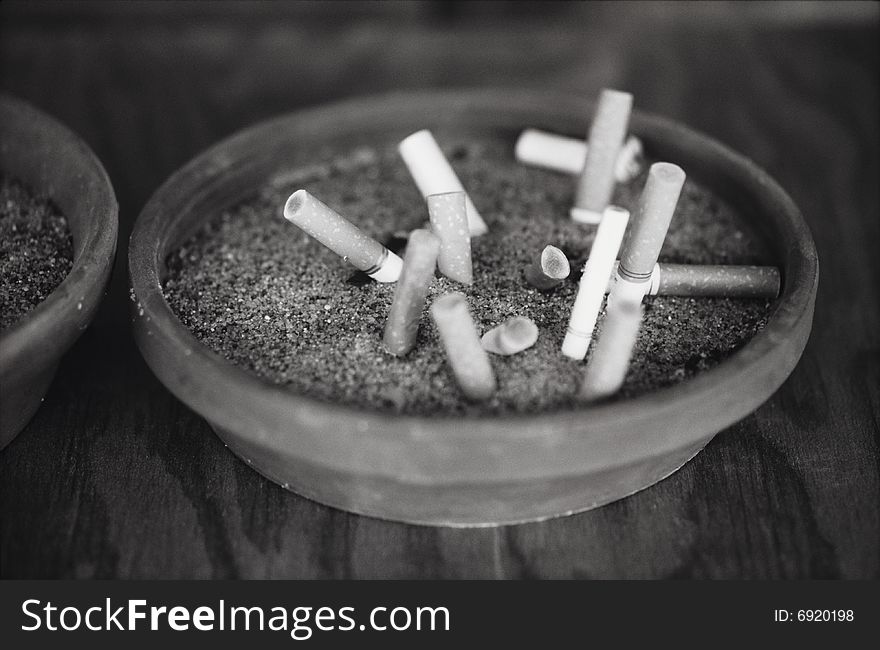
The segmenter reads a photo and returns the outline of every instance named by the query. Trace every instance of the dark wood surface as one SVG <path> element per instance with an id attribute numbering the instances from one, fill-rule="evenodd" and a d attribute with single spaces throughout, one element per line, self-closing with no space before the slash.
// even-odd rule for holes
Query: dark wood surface
<path id="1" fill-rule="evenodd" d="M 96 321 L 63 360 L 56 379 L 35 419 L 0 456 L 0 573 L 3 577 L 602 578 L 876 578 L 880 573 L 880 481 L 878 445 L 880 414 L 880 213 L 878 209 L 878 57 L 877 4 L 780 12 L 716 5 L 712 11 L 667 5 L 569 5 L 538 10 L 526 6 L 384 5 L 376 9 L 293 6 L 184 6 L 171 14 L 152 5 L 4 6 L 0 6 L 0 89 L 30 101 L 63 121 L 87 141 L 107 167 L 121 205 L 119 254 L 109 295 Z M 798 202 L 817 240 L 821 274 L 814 330 L 802 361 L 786 384 L 758 411 L 722 433 L 684 469 L 646 491 L 592 512 L 541 523 L 489 529 L 428 529 L 349 515 L 294 496 L 260 477 L 225 449 L 203 420 L 179 403 L 149 372 L 132 342 L 127 311 L 126 243 L 136 215 L 154 189 L 177 167 L 218 139 L 267 116 L 344 97 L 393 89 L 481 85 L 525 85 L 594 94 L 604 85 L 633 91 L 639 108 L 678 119 L 721 140 L 763 165 Z"/>

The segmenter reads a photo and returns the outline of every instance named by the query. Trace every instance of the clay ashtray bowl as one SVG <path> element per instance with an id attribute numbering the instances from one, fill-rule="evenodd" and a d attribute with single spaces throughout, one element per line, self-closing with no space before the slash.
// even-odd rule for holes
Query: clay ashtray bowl
<path id="1" fill-rule="evenodd" d="M 216 145 L 173 175 L 153 196 L 138 219 L 129 249 L 136 340 L 148 364 L 169 390 L 208 420 L 223 442 L 269 479 L 316 501 L 361 514 L 415 523 L 468 526 L 521 522 L 582 511 L 629 495 L 666 477 L 695 455 L 716 433 L 753 411 L 781 385 L 798 361 L 810 333 L 819 269 L 812 238 L 796 206 L 780 187 L 754 164 L 718 143 L 677 123 L 635 112 L 629 126 L 654 157 L 679 164 L 704 185 L 734 205 L 769 245 L 773 261 L 782 271 L 784 286 L 764 328 L 722 363 L 674 386 L 615 402 L 538 415 L 441 417 L 390 414 L 321 401 L 260 378 L 220 357 L 197 339 L 168 306 L 160 284 L 167 276 L 166 258 L 212 217 L 249 197 L 289 165 L 293 155 L 308 162 L 308 154 L 329 147 L 395 142 L 421 128 L 464 134 L 500 133 L 513 144 L 521 129 L 533 127 L 566 134 L 584 133 L 592 105 L 581 98 L 520 91 L 461 91 L 399 94 L 353 101 L 285 116 L 255 126 Z"/>
<path id="2" fill-rule="evenodd" d="M 50 384 L 62 355 L 69 349 L 92 320 L 107 286 L 115 256 L 117 237 L 118 205 L 108 176 L 95 155 L 81 139 L 57 121 L 22 101 L 0 95 L 0 171 L 21 182 L 38 194 L 49 198 L 66 217 L 73 240 L 73 265 L 68 275 L 45 300 L 0 334 L 0 386 L 2 390 L 2 407 L 0 411 L 0 448 L 5 447 L 27 423 L 36 411 Z"/>

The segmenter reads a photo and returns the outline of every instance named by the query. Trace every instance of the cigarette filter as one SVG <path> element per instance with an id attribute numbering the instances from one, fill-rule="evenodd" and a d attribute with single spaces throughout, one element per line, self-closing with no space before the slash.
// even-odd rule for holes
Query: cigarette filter
<path id="1" fill-rule="evenodd" d="M 394 282 L 398 279 L 402 266 L 402 260 L 394 253 L 306 191 L 301 189 L 292 194 L 288 199 L 284 208 L 284 217 L 347 261 L 379 282 Z"/>
<path id="2" fill-rule="evenodd" d="M 470 233 L 468 227 L 466 208 L 466 194 L 462 191 L 434 194 L 426 197 L 432 230 L 440 240 L 440 251 L 438 261 L 438 266 L 441 273 L 453 280 L 469 285 L 473 282 Z"/>
<path id="3" fill-rule="evenodd" d="M 578 176 L 583 170 L 588 147 L 585 141 L 534 129 L 526 129 L 520 134 L 515 147 L 516 160 L 524 164 Z M 629 182 L 641 172 L 643 155 L 642 142 L 636 136 L 629 136 L 618 154 L 615 165 L 615 180 L 620 183 Z"/>
<path id="4" fill-rule="evenodd" d="M 774 298 L 779 295 L 781 281 L 779 269 L 775 267 L 763 266 L 705 265 L 660 264 L 655 268 L 658 278 L 656 283 L 658 295 L 671 295 L 697 297 Z"/>
<path id="5" fill-rule="evenodd" d="M 483 348 L 470 314 L 465 296 L 459 293 L 448 293 L 434 301 L 430 309 L 432 317 L 436 325 L 449 362 L 457 382 L 465 396 L 474 401 L 488 399 L 496 391 L 496 381 L 487 353 Z"/>
<path id="6" fill-rule="evenodd" d="M 606 89 L 601 93 L 589 133 L 587 149 L 583 169 L 578 183 L 575 204 L 571 211 L 572 220 L 582 223 L 598 223 L 612 196 L 615 182 L 615 169 L 617 158 L 626 136 L 633 97 L 628 93 Z"/>
<path id="7" fill-rule="evenodd" d="M 624 382 L 641 322 L 643 310 L 640 303 L 625 300 L 621 300 L 609 305 L 602 328 L 586 370 L 580 393 L 581 399 L 596 400 L 609 396 L 616 392 Z"/>
<path id="8" fill-rule="evenodd" d="M 649 290 L 651 276 L 669 227 L 685 180 L 685 173 L 679 166 L 660 161 L 650 167 L 646 184 L 642 192 L 626 238 L 621 248 L 616 282 L 612 290 L 610 300 L 616 300 L 625 293 L 630 300 L 640 301 Z"/>
<path id="9" fill-rule="evenodd" d="M 425 199 L 430 195 L 465 190 L 460 181 L 429 130 L 421 130 L 409 136 L 399 143 L 398 149 L 417 186 Z M 469 196 L 466 195 L 467 215 L 471 236 L 479 236 L 487 232 L 488 228 Z"/>
<path id="10" fill-rule="evenodd" d="M 570 264 L 564 253 L 557 247 L 549 245 L 542 250 L 541 255 L 523 270 L 528 283 L 540 291 L 547 291 L 559 285 L 570 275 Z"/>
<path id="11" fill-rule="evenodd" d="M 629 219 L 629 212 L 622 208 L 610 206 L 605 211 L 596 233 L 589 257 L 586 263 L 570 318 L 568 328 L 562 346 L 562 353 L 573 359 L 581 360 L 585 357 L 602 304 L 610 275 Z"/>
<path id="12" fill-rule="evenodd" d="M 645 295 L 697 297 L 759 298 L 770 299 L 778 297 L 781 286 L 781 275 L 778 268 L 769 266 L 729 265 L 698 265 L 658 263 L 654 265 Z M 610 292 L 618 277 L 615 266 L 606 291 Z"/>
<path id="13" fill-rule="evenodd" d="M 489 352 L 500 355 L 507 356 L 515 354 L 533 346 L 537 340 L 539 332 L 537 325 L 530 319 L 526 317 L 513 317 L 500 325 L 490 330 L 484 334 L 481 340 L 483 348 Z"/>
<path id="14" fill-rule="evenodd" d="M 418 229 L 410 234 L 400 277 L 395 287 L 394 297 L 386 323 L 384 335 L 384 345 L 393 355 L 404 356 L 415 346 L 420 320 L 434 272 L 440 248 L 440 240 L 430 231 Z"/>

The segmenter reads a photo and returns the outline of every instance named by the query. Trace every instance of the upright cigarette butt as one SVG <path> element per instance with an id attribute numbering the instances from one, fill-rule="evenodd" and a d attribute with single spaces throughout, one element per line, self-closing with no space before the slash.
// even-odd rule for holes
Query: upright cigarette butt
<path id="1" fill-rule="evenodd" d="M 402 266 L 402 260 L 394 253 L 306 191 L 301 189 L 293 193 L 288 199 L 284 208 L 284 217 L 347 261 L 379 282 L 394 282 L 398 279 Z"/>
<path id="2" fill-rule="evenodd" d="M 549 245 L 542 250 L 541 255 L 524 269 L 526 279 L 529 284 L 541 291 L 547 291 L 559 285 L 570 275 L 570 264 L 564 253 L 557 247 Z"/>
<path id="3" fill-rule="evenodd" d="M 578 176 L 583 170 L 588 147 L 585 141 L 535 129 L 526 129 L 520 135 L 515 146 L 515 155 L 517 160 L 524 164 Z M 642 143 L 636 136 L 629 136 L 620 151 L 615 164 L 615 180 L 619 183 L 629 182 L 641 172 L 643 153 Z"/>
<path id="4" fill-rule="evenodd" d="M 478 334 L 468 309 L 467 301 L 464 295 L 459 293 L 448 293 L 434 301 L 430 309 L 432 317 L 436 325 L 450 365 L 462 392 L 470 399 L 475 401 L 487 399 L 496 391 L 496 380 L 487 353 L 483 348 Z"/>
<path id="5" fill-rule="evenodd" d="M 781 276 L 778 268 L 769 266 L 733 265 L 698 265 L 663 263 L 656 263 L 653 268 L 645 295 L 654 296 L 753 298 L 777 298 L 781 287 Z M 614 285 L 618 280 L 616 264 L 606 291 L 611 292 Z"/>
<path id="6" fill-rule="evenodd" d="M 609 300 L 614 301 L 625 292 L 630 300 L 640 300 L 648 292 L 651 277 L 671 221 L 686 177 L 685 173 L 679 166 L 665 162 L 657 162 L 650 167 L 647 180 L 631 222 L 628 234 L 621 248 L 616 282 L 612 290 Z"/>
<path id="7" fill-rule="evenodd" d="M 433 194 L 426 198 L 432 230 L 440 238 L 440 249 L 438 266 L 441 273 L 453 280 L 469 285 L 473 282 L 471 251 L 471 236 L 468 228 L 466 208 L 466 194 L 462 191 Z"/>
<path id="8" fill-rule="evenodd" d="M 629 212 L 621 207 L 609 206 L 605 211 L 596 233 L 594 241 L 580 281 L 577 295 L 572 309 L 568 327 L 562 346 L 562 353 L 573 359 L 582 360 L 586 355 L 602 304 L 610 275 L 612 271 L 629 218 Z"/>
<path id="9" fill-rule="evenodd" d="M 604 210 L 610 202 L 615 184 L 615 168 L 617 159 L 626 136 L 633 98 L 629 93 L 606 89 L 601 93 L 590 129 L 584 166 L 578 184 L 574 208 L 570 211 L 572 219 L 581 223 L 598 223 Z"/>
<path id="10" fill-rule="evenodd" d="M 642 303 L 621 300 L 615 303 L 610 304 L 600 334 L 588 365 L 580 391 L 580 398 L 587 400 L 597 400 L 611 395 L 617 391 L 624 381 L 635 344 L 643 313 Z"/>
<path id="11" fill-rule="evenodd" d="M 398 149 L 403 159 L 422 195 L 426 198 L 430 195 L 459 191 L 465 192 L 464 188 L 430 131 L 425 129 L 412 134 L 399 143 Z M 466 193 L 467 215 L 471 236 L 480 236 L 489 230 L 469 196 Z"/>
<path id="12" fill-rule="evenodd" d="M 440 241 L 431 231 L 416 229 L 410 235 L 400 277 L 396 285 L 392 304 L 386 323 L 383 342 L 390 353 L 399 356 L 405 355 L 415 346 L 420 320 L 434 272 L 440 248 Z"/>
<path id="13" fill-rule="evenodd" d="M 779 268 L 767 266 L 701 265 L 668 264 L 662 263 L 657 267 L 657 294 L 696 297 L 767 298 L 776 298 L 779 294 L 781 283 Z"/>

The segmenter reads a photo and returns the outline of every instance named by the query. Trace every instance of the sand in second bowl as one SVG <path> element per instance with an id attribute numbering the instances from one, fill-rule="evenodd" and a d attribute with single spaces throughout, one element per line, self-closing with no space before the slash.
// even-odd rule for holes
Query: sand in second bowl
<path id="1" fill-rule="evenodd" d="M 396 413 L 436 415 L 536 413 L 574 408 L 585 364 L 566 358 L 559 352 L 581 272 L 596 229 L 571 222 L 567 214 L 573 198 L 574 178 L 520 165 L 512 157 L 512 146 L 501 138 L 475 141 L 445 140 L 445 151 L 490 228 L 489 234 L 473 240 L 474 284 L 467 288 L 440 276 L 434 279 L 427 302 L 449 290 L 466 293 L 474 320 L 481 333 L 516 315 L 531 317 L 541 330 L 534 347 L 510 357 L 491 356 L 499 387 L 494 397 L 480 405 L 467 402 L 456 385 L 430 318 L 423 315 L 416 348 L 403 359 L 385 352 L 381 336 L 395 286 L 372 282 L 281 217 L 285 200 L 292 191 L 303 187 L 393 249 L 406 243 L 400 236 L 428 221 L 425 203 L 392 145 L 325 153 L 311 165 L 278 176 L 280 180 L 261 189 L 255 197 L 216 216 L 169 257 L 163 291 L 173 310 L 203 343 L 233 363 L 293 391 L 333 403 Z M 771 310 L 771 300 L 657 297 L 646 299 L 645 318 L 620 399 L 685 380 L 727 358 L 764 326 Z M 688 179 L 660 257 L 661 261 L 706 264 L 766 264 L 769 251 L 728 204 Z M 524 282 L 523 269 L 549 243 L 561 248 L 572 262 L 573 275 L 551 293 L 540 293 Z M 644 174 L 616 190 L 615 203 L 633 209 L 645 180 Z"/>

